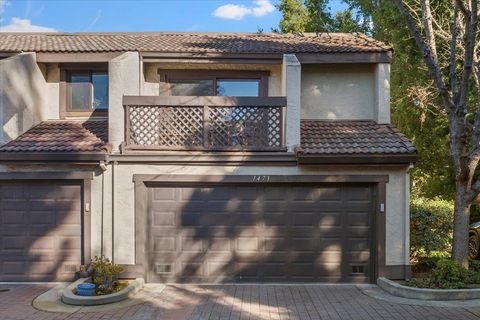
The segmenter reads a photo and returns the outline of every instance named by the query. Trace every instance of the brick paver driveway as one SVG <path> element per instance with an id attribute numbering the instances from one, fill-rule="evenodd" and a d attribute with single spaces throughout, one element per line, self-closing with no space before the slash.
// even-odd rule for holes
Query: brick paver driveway
<path id="1" fill-rule="evenodd" d="M 374 299 L 363 294 L 357 287 L 348 285 L 235 285 L 215 286 L 169 285 L 157 299 L 131 307 L 112 311 L 65 314 L 44 312 L 36 310 L 31 306 L 31 299 L 51 288 L 47 285 L 0 285 L 0 290 L 7 287 L 12 289 L 8 292 L 0 292 L 0 320 L 21 319 L 43 320 L 48 319 L 168 319 L 174 320 L 189 319 L 332 319 L 420 319 L 424 320 L 433 319 L 480 319 L 478 310 L 459 308 L 440 308 L 394 304 Z"/>

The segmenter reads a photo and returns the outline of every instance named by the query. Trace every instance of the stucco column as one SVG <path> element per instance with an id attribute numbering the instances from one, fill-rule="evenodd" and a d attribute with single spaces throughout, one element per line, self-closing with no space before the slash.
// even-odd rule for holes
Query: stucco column
<path id="1" fill-rule="evenodd" d="M 118 153 L 121 144 L 124 139 L 125 125 L 123 104 L 122 103 L 123 95 L 140 95 L 140 83 L 139 56 L 137 52 L 127 52 L 109 61 L 109 143 L 113 145 L 112 153 Z"/>
<path id="2" fill-rule="evenodd" d="M 293 152 L 296 146 L 300 146 L 300 130 L 301 86 L 301 65 L 294 54 L 284 54 L 283 59 L 282 86 L 282 94 L 287 97 L 287 101 L 285 131 L 285 143 L 289 152 Z"/>
<path id="3" fill-rule="evenodd" d="M 8 142 L 16 138 L 35 125 L 44 120 L 58 116 L 58 109 L 55 110 L 54 106 L 58 106 L 58 96 L 53 96 L 49 94 L 49 89 L 45 77 L 37 63 L 35 53 L 21 53 L 2 60 L 0 60 L 0 145 Z"/>
<path id="4" fill-rule="evenodd" d="M 390 64 L 386 63 L 378 63 L 375 67 L 375 103 L 376 119 L 378 123 L 390 123 Z"/>

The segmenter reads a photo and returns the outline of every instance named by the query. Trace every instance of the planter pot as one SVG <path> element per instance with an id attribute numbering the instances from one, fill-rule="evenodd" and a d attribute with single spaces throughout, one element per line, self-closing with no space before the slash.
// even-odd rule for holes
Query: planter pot
<path id="1" fill-rule="evenodd" d="M 382 289 L 395 296 L 411 299 L 444 301 L 455 300 L 465 300 L 480 299 L 480 289 L 436 289 L 418 288 L 405 286 L 393 281 L 382 277 L 377 279 L 377 285 Z"/>
<path id="2" fill-rule="evenodd" d="M 95 285 L 91 283 L 81 283 L 77 285 L 76 290 L 76 294 L 80 296 L 95 296 Z"/>
<path id="3" fill-rule="evenodd" d="M 129 282 L 128 286 L 121 290 L 117 292 L 110 294 L 99 296 L 83 296 L 75 294 L 74 291 L 78 285 L 88 283 L 89 278 L 81 278 L 68 286 L 63 290 L 61 299 L 63 303 L 71 305 L 82 306 L 90 306 L 108 304 L 118 302 L 126 299 L 133 296 L 140 290 L 144 287 L 144 282 L 143 278 L 138 278 Z"/>

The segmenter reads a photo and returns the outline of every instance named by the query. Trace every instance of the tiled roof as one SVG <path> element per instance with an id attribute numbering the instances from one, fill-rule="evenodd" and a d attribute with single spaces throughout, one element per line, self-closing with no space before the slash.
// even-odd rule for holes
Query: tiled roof
<path id="1" fill-rule="evenodd" d="M 204 53 L 337 53 L 360 52 L 384 52 L 392 49 L 386 45 L 362 34 L 339 33 L 305 34 L 283 34 L 213 33 L 4 33 L 0 33 L 0 52 L 26 52 L 30 51 L 41 52 L 111 52 L 134 51 Z"/>
<path id="2" fill-rule="evenodd" d="M 0 147 L 0 153 L 7 152 L 11 153 L 34 152 L 65 153 L 63 152 L 78 153 L 95 153 L 102 152 L 102 148 L 108 140 L 108 129 L 107 120 L 75 121 L 51 120 L 53 121 L 45 121 L 35 126 L 14 140 Z"/>
<path id="3" fill-rule="evenodd" d="M 411 141 L 391 125 L 385 124 L 378 124 L 372 121 L 346 121 L 336 120 L 332 121 L 314 120 L 301 120 L 301 146 L 297 152 L 300 155 L 322 155 L 326 156 L 343 155 L 416 155 L 416 150 Z"/>

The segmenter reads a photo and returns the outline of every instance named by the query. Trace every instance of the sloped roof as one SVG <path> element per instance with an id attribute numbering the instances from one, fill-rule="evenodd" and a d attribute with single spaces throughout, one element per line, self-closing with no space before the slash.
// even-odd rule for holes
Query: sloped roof
<path id="1" fill-rule="evenodd" d="M 417 160 L 417 152 L 411 141 L 390 124 L 378 124 L 373 121 L 349 121 L 301 120 L 301 146 L 295 151 L 300 163 L 304 162 L 302 158 L 333 158 L 340 163 L 354 162 L 358 160 L 348 160 L 359 156 L 364 157 L 363 163 L 369 162 L 382 163 L 391 161 L 385 158 L 391 157 L 397 162 L 411 162 Z M 38 153 L 49 154 L 106 154 L 108 138 L 108 120 L 100 120 L 79 121 L 75 120 L 52 120 L 43 122 L 32 128 L 14 140 L 0 147 L 0 160 L 4 154 L 34 154 Z M 379 155 L 380 159 L 372 160 Z"/>
<path id="2" fill-rule="evenodd" d="M 390 156 L 407 155 L 416 156 L 416 149 L 410 140 L 396 128 L 389 124 L 378 124 L 373 121 L 349 121 L 335 120 L 331 121 L 323 120 L 301 120 L 301 145 L 297 152 L 297 156 L 342 156 L 346 157 L 351 156 Z"/>
<path id="3" fill-rule="evenodd" d="M 389 46 L 359 33 L 283 34 L 270 33 L 266 34 L 248 33 L 4 33 L 0 33 L 0 52 L 49 52 L 70 53 L 139 51 L 144 52 L 158 52 L 215 53 L 327 53 L 386 52 L 392 50 Z"/>
<path id="4" fill-rule="evenodd" d="M 24 153 L 28 152 L 55 153 L 105 153 L 103 149 L 108 140 L 108 125 L 107 120 L 76 121 L 70 120 L 53 120 L 41 122 L 14 140 L 0 147 L 0 157 L 2 153 Z"/>

